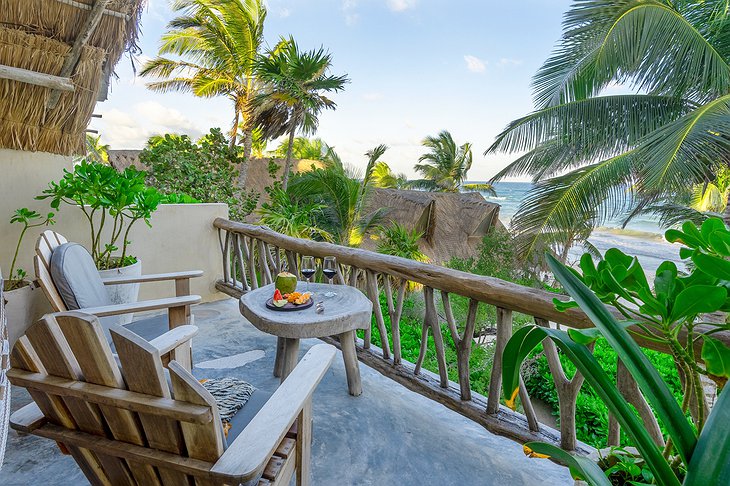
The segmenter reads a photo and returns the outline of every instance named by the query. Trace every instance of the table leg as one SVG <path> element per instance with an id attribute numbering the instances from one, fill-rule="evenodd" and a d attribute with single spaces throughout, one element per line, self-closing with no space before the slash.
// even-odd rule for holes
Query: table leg
<path id="1" fill-rule="evenodd" d="M 281 381 L 283 382 L 295 367 L 298 361 L 299 347 L 299 339 L 284 338 L 284 350 L 282 362 Z"/>
<path id="2" fill-rule="evenodd" d="M 358 361 L 355 348 L 355 330 L 343 333 L 338 336 L 340 341 L 344 364 L 346 372 L 349 393 L 354 396 L 359 396 L 362 392 L 361 378 L 360 374 Z"/>
<path id="3" fill-rule="evenodd" d="M 282 374 L 282 370 L 284 354 L 284 345 L 285 339 L 281 337 L 277 337 L 277 343 L 275 359 L 274 368 L 273 373 L 275 377 L 279 378 Z"/>

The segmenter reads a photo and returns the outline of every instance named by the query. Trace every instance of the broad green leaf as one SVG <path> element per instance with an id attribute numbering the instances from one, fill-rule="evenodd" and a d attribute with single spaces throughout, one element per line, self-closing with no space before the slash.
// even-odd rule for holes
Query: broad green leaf
<path id="1" fill-rule="evenodd" d="M 708 240 L 710 245 L 711 249 L 721 256 L 730 256 L 730 233 L 723 231 L 716 231 L 710 235 Z"/>
<path id="2" fill-rule="evenodd" d="M 730 394 L 726 391 L 721 393 L 710 414 L 697 442 L 696 448 L 688 467 L 683 486 L 730 485 Z"/>
<path id="3" fill-rule="evenodd" d="M 559 461 L 567 465 L 571 471 L 574 478 L 578 475 L 592 486 L 610 486 L 611 483 L 596 462 L 585 457 L 573 455 L 565 451 L 554 445 L 541 442 L 527 442 L 524 447 L 539 454 L 546 455 Z"/>
<path id="4" fill-rule="evenodd" d="M 723 287 L 703 285 L 696 285 L 685 289 L 680 292 L 675 299 L 670 318 L 671 321 L 678 321 L 683 318 L 694 316 L 698 314 L 714 312 L 721 308 L 727 298 L 727 290 Z"/>
<path id="5" fill-rule="evenodd" d="M 682 260 L 685 260 L 691 258 L 695 251 L 695 250 L 689 248 L 683 247 L 679 249 L 679 255 Z"/>
<path id="6" fill-rule="evenodd" d="M 575 365 L 585 378 L 586 382 L 591 385 L 596 394 L 606 405 L 610 413 L 614 414 L 622 429 L 631 439 L 658 480 L 658 484 L 674 486 L 679 486 L 679 482 L 665 459 L 647 431 L 643 423 L 637 416 L 613 383 L 612 380 L 599 364 L 586 346 L 574 342 L 565 331 L 543 328 L 548 337 L 553 340 L 560 349 Z M 685 425 L 688 422 L 683 418 Z"/>
<path id="7" fill-rule="evenodd" d="M 715 232 L 723 232 L 727 233 L 727 229 L 723 221 L 719 218 L 709 218 L 703 222 L 700 228 L 700 232 L 702 236 L 705 241 L 709 241 L 711 235 Z"/>
<path id="8" fill-rule="evenodd" d="M 555 307 L 558 311 L 563 312 L 569 309 L 579 307 L 577 303 L 571 300 L 567 301 L 562 301 L 554 297 L 553 302 L 553 303 Z"/>
<path id="9" fill-rule="evenodd" d="M 573 276 L 564 265 L 548 254 L 546 258 L 551 269 L 556 277 L 604 336 L 631 373 L 649 403 L 657 413 L 659 420 L 663 422 L 673 440 L 679 454 L 685 463 L 689 463 L 696 441 L 694 432 L 666 384 L 641 349 L 625 329 L 620 326 L 606 308 L 589 289 Z M 646 454 L 654 452 L 640 449 L 643 457 L 647 458 Z"/>
<path id="10" fill-rule="evenodd" d="M 697 268 L 710 275 L 722 280 L 730 280 L 730 262 L 722 258 L 697 252 L 692 256 L 692 260 Z"/>
<path id="11" fill-rule="evenodd" d="M 601 332 L 598 328 L 583 329 L 578 329 L 568 328 L 567 332 L 572 340 L 579 344 L 587 345 L 595 341 L 602 336 Z M 636 324 L 636 321 L 624 321 L 617 323 L 627 329 L 631 326 Z"/>
<path id="12" fill-rule="evenodd" d="M 546 336 L 545 329 L 534 325 L 523 327 L 516 331 L 507 343 L 503 352 L 502 377 L 503 392 L 507 406 L 514 410 L 515 408 L 515 401 L 519 387 L 519 374 L 522 363 L 526 357 Z"/>
<path id="13" fill-rule="evenodd" d="M 701 356 L 706 366 L 707 372 L 720 377 L 730 378 L 730 349 L 722 342 L 709 336 L 703 336 L 703 344 Z"/>

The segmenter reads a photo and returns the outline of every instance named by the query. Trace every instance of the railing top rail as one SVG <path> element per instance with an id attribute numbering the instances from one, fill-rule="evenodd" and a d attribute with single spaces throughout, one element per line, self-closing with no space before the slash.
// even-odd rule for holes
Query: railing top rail
<path id="1" fill-rule="evenodd" d="M 334 256 L 341 263 L 367 269 L 420 283 L 435 289 L 468 297 L 489 304 L 577 328 L 594 327 L 587 316 L 579 309 L 571 309 L 565 312 L 556 311 L 552 298 L 560 296 L 540 289 L 536 289 L 490 277 L 481 276 L 436 265 L 419 262 L 400 257 L 381 254 L 366 250 L 341 246 L 329 243 L 295 238 L 278 233 L 266 227 L 230 221 L 222 218 L 218 218 L 213 222 L 216 228 L 234 232 L 258 239 L 283 249 L 317 257 Z"/>

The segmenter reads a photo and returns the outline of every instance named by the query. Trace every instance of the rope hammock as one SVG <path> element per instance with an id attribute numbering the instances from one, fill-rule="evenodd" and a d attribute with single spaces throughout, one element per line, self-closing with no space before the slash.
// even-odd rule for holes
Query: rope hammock
<path id="1" fill-rule="evenodd" d="M 2 467 L 5 451 L 8 432 L 10 411 L 10 384 L 7 378 L 6 373 L 10 366 L 10 361 L 9 357 L 10 351 L 6 318 L 4 306 L 3 287 L 3 281 L 1 273 L 0 275 L 0 470 Z"/>

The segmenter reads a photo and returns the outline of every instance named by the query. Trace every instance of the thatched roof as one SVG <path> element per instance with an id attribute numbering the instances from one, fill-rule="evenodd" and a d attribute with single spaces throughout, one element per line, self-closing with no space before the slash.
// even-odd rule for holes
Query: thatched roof
<path id="1" fill-rule="evenodd" d="M 423 234 L 420 244 L 421 251 L 427 255 L 434 263 L 441 264 L 453 257 L 468 258 L 474 256 L 485 234 L 493 227 L 500 226 L 498 204 L 487 202 L 480 193 L 443 193 L 407 190 L 381 189 L 373 189 L 368 200 L 366 210 L 373 211 L 379 208 L 385 209 L 384 224 L 395 221 L 410 230 L 416 229 Z M 377 242 L 366 237 L 362 246 L 367 249 L 375 249 Z"/>
<path id="2" fill-rule="evenodd" d="M 83 153 L 85 132 L 97 99 L 104 99 L 109 78 L 116 64 L 124 52 L 136 48 L 139 18 L 145 0 L 5 0 L 0 9 L 0 124 L 0 147 L 28 151 L 42 151 L 65 155 Z M 104 10 L 94 8 L 100 1 L 104 1 Z"/>

